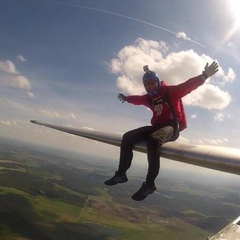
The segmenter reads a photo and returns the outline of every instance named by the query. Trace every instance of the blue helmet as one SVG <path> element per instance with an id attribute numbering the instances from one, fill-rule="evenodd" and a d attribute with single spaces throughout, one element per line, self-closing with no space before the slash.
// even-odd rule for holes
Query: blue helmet
<path id="1" fill-rule="evenodd" d="M 151 90 L 153 91 L 149 91 L 148 94 L 153 95 L 157 93 L 161 85 L 160 82 L 158 75 L 153 71 L 149 70 L 148 66 L 147 65 L 143 67 L 143 68 L 145 72 L 145 73 L 142 78 L 143 82 L 143 85 L 146 80 L 156 79 L 158 83 L 158 85 L 157 89 Z"/>

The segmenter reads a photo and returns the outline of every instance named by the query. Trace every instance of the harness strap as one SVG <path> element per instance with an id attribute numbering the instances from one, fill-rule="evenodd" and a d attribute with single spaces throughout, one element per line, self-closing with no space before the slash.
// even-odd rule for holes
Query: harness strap
<path id="1" fill-rule="evenodd" d="M 173 122 L 175 126 L 174 127 L 174 131 L 173 136 L 171 140 L 174 141 L 179 137 L 180 128 L 178 118 L 177 120 L 177 116 L 174 108 L 172 104 L 172 102 L 170 98 L 169 91 L 167 90 L 164 96 L 166 101 L 168 104 L 173 117 Z"/>
<path id="2" fill-rule="evenodd" d="M 172 104 L 172 102 L 170 98 L 169 91 L 167 90 L 164 94 L 162 98 L 163 101 L 167 103 L 170 109 L 171 113 L 173 117 L 173 119 L 167 123 L 167 126 L 170 122 L 170 124 L 174 129 L 173 137 L 172 137 L 171 141 L 175 141 L 179 136 L 180 128 L 179 121 L 178 121 L 176 113 L 174 108 Z M 149 104 L 152 106 L 153 105 L 153 101 L 149 98 L 148 97 Z"/>

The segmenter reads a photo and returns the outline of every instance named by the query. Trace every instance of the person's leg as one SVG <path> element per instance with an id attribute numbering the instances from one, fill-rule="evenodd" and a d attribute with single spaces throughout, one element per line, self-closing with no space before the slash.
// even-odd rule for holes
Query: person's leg
<path id="1" fill-rule="evenodd" d="M 160 165 L 160 149 L 161 145 L 171 140 L 174 131 L 173 127 L 169 126 L 165 126 L 165 127 L 159 129 L 154 132 L 148 137 L 147 141 L 147 145 L 148 155 L 147 153 L 148 159 L 148 173 L 146 178 L 146 182 L 150 185 L 154 185 L 154 182 L 159 173 Z"/>
<path id="2" fill-rule="evenodd" d="M 116 171 L 114 176 L 110 179 L 106 181 L 105 182 L 106 185 L 115 185 L 119 183 L 123 183 L 127 181 L 128 181 L 126 174 L 126 171 L 130 168 L 133 156 L 133 147 L 135 143 L 142 141 L 147 138 L 147 136 L 151 133 L 152 127 L 153 126 L 147 126 L 132 130 L 124 134 L 122 140 L 120 151 L 120 157 L 118 171 Z"/>
<path id="3" fill-rule="evenodd" d="M 141 141 L 146 140 L 148 136 L 151 132 L 152 128 L 152 126 L 145 126 L 140 128 L 132 130 L 124 134 L 122 140 L 120 152 L 120 158 L 118 170 L 119 173 L 126 173 L 126 172 L 130 167 L 132 162 L 133 156 L 133 148 L 134 144 Z"/>
<path id="4" fill-rule="evenodd" d="M 160 153 L 159 149 L 161 145 L 171 140 L 173 133 L 173 127 L 169 126 L 167 126 L 157 130 L 148 136 L 147 140 L 148 162 L 148 171 L 146 179 L 146 182 L 143 183 L 141 187 L 132 197 L 132 199 L 136 201 L 140 201 L 146 198 L 149 194 L 153 193 L 156 189 L 155 183 L 154 183 L 157 176 L 159 172 L 160 166 Z"/>

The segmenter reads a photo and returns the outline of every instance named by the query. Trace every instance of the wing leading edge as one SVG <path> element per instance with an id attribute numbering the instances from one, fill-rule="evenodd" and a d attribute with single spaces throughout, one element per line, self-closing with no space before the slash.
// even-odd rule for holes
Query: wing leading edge
<path id="1" fill-rule="evenodd" d="M 212 169 L 230 173 L 240 175 L 240 149 L 234 148 L 230 148 L 215 146 L 194 145 L 178 143 L 177 141 L 175 142 L 169 142 L 161 146 L 161 156 L 168 159 Z M 120 146 L 121 144 L 122 135 L 118 134 L 108 133 L 96 131 L 62 126 L 51 124 L 46 123 L 34 120 L 31 120 L 32 123 L 45 126 L 54 129 L 71 134 L 94 140 L 113 145 Z M 134 150 L 145 153 L 147 152 L 145 141 L 134 145 Z"/>

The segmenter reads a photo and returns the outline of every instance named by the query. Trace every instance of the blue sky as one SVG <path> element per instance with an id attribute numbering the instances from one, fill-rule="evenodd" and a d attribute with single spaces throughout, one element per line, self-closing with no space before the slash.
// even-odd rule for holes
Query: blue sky
<path id="1" fill-rule="evenodd" d="M 0 119 L 0 135 L 22 140 L 84 152 L 88 154 L 106 155 L 117 154 L 119 150 L 113 147 L 79 138 L 31 124 L 28 120 L 35 119 L 51 123 L 65 125 L 79 128 L 84 127 L 102 131 L 121 133 L 150 123 L 151 112 L 145 108 L 119 102 L 116 95 L 120 92 L 127 94 L 144 94 L 141 78 L 143 74 L 142 66 L 147 65 L 169 84 L 177 84 L 201 73 L 206 63 L 215 60 L 220 64 L 220 71 L 201 87 L 183 99 L 188 117 L 188 128 L 181 135 L 178 141 L 196 144 L 218 145 L 230 147 L 239 147 L 240 139 L 239 120 L 240 116 L 239 81 L 240 67 L 239 47 L 240 37 L 240 5 L 239 1 L 215 0 L 208 1 L 186 0 L 159 1 L 129 0 L 114 1 L 110 0 L 57 0 L 0 0 L 0 7 Z"/>

